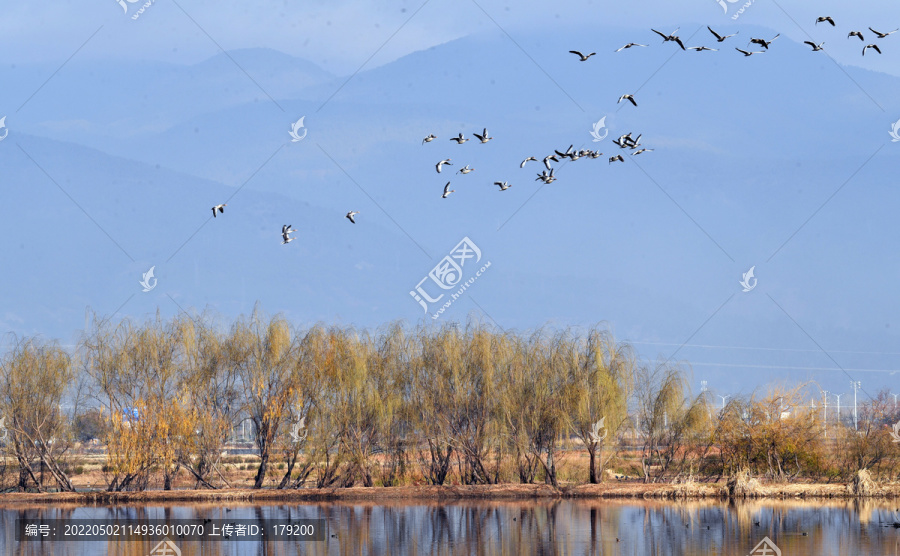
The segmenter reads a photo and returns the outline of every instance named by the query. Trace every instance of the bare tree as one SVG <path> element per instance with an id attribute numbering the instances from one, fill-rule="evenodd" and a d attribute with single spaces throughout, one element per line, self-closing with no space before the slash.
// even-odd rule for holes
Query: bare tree
<path id="1" fill-rule="evenodd" d="M 60 462 L 70 445 L 71 432 L 68 421 L 61 409 L 61 403 L 74 375 L 71 357 L 55 343 L 45 343 L 33 338 L 14 340 L 14 347 L 0 361 L 0 406 L 8 433 L 7 443 L 19 467 L 18 487 L 23 491 L 31 484 L 40 491 L 43 491 L 42 481 L 34 474 L 33 463 L 37 461 L 47 469 L 61 491 L 75 491 Z"/>

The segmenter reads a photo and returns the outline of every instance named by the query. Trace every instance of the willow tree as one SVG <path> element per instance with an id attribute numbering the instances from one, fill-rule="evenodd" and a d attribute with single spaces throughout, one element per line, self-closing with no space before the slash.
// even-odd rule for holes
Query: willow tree
<path id="1" fill-rule="evenodd" d="M 758 398 L 751 397 L 748 407 L 748 432 L 752 461 L 756 468 L 771 478 L 779 480 L 788 480 L 799 475 L 808 467 L 816 467 L 820 459 L 821 425 L 817 421 L 818 414 L 803 402 L 803 384 L 792 388 L 772 387 L 764 397 Z"/>
<path id="2" fill-rule="evenodd" d="M 255 309 L 249 318 L 240 318 L 232 327 L 226 341 L 229 361 L 240 380 L 240 385 L 244 393 L 244 406 L 255 428 L 255 441 L 260 463 L 254 482 L 254 488 L 261 488 L 264 483 L 272 450 L 282 426 L 285 422 L 290 402 L 294 399 L 297 387 L 293 370 L 296 359 L 296 339 L 287 321 L 279 316 L 266 319 L 259 309 Z"/>
<path id="3" fill-rule="evenodd" d="M 506 348 L 499 335 L 489 328 L 479 324 L 469 323 L 465 329 L 462 362 L 458 375 L 454 376 L 450 387 L 451 405 L 450 424 L 451 434 L 456 452 L 462 456 L 460 464 L 460 475 L 463 482 L 469 484 L 489 484 L 498 482 L 505 441 L 502 437 L 502 415 L 499 403 L 500 361 Z M 490 460 L 492 451 L 494 456 L 493 466 Z"/>
<path id="4" fill-rule="evenodd" d="M 539 330 L 528 339 L 518 338 L 514 340 L 514 347 L 504 366 L 502 406 L 508 433 L 516 450 L 520 480 L 530 483 L 539 465 L 546 483 L 558 488 L 557 465 L 567 427 L 568 397 L 571 391 L 567 370 L 569 361 L 573 358 L 574 345 L 568 333 L 563 331 L 550 336 Z"/>
<path id="5" fill-rule="evenodd" d="M 885 468 L 891 475 L 899 460 L 897 445 L 892 433 L 896 422 L 896 412 L 891 394 L 885 389 L 860 404 L 857 427 L 851 428 L 838 426 L 835 431 L 837 439 L 838 455 L 838 463 L 846 475 L 851 475 L 860 470 L 868 470 L 878 468 Z"/>
<path id="6" fill-rule="evenodd" d="M 0 361 L 0 409 L 7 432 L 6 441 L 19 467 L 18 487 L 24 491 L 30 483 L 42 491 L 42 485 L 32 470 L 32 464 L 37 461 L 46 468 L 62 491 L 75 491 L 60 462 L 69 447 L 70 427 L 61 409 L 61 402 L 74 376 L 71 358 L 64 350 L 54 343 L 45 344 L 35 338 L 15 340 L 13 348 Z"/>
<path id="7" fill-rule="evenodd" d="M 173 321 L 173 333 L 179 350 L 178 365 L 182 393 L 187 396 L 186 409 L 191 429 L 179 445 L 177 459 L 179 464 L 195 478 L 197 484 L 210 488 L 217 488 L 210 482 L 212 473 L 216 472 L 221 480 L 227 484 L 226 480 L 219 469 L 219 461 L 241 409 L 241 398 L 237 385 L 238 377 L 235 366 L 229 361 L 224 337 L 212 325 L 208 319 L 196 320 L 181 316 Z"/>
<path id="8" fill-rule="evenodd" d="M 381 474 L 380 479 L 383 486 L 397 485 L 407 472 L 409 452 L 414 442 L 414 435 L 411 429 L 411 389 L 413 362 L 415 358 L 413 344 L 416 336 L 408 336 L 401 323 L 393 323 L 380 331 L 376 337 L 376 346 L 370 358 L 370 366 L 372 370 L 371 387 L 380 394 L 380 413 L 378 421 L 379 431 L 379 446 L 385 456 L 380 460 Z"/>
<path id="9" fill-rule="evenodd" d="M 595 329 L 590 331 L 585 339 L 578 343 L 581 350 L 572 350 L 565 361 L 570 389 L 567 399 L 569 425 L 589 454 L 589 480 L 593 485 L 602 481 L 604 468 L 614 456 L 617 444 L 616 440 L 627 420 L 628 399 L 631 394 L 635 369 L 635 357 L 630 345 L 617 343 L 609 332 Z"/>
<path id="10" fill-rule="evenodd" d="M 454 453 L 451 422 L 454 408 L 454 385 L 461 373 L 463 346 L 463 340 L 456 327 L 445 325 L 432 331 L 422 327 L 417 329 L 415 342 L 418 352 L 410 361 L 410 375 L 411 381 L 409 407 L 409 421 L 417 432 L 417 436 L 423 444 L 415 452 L 425 478 L 430 484 L 441 485 L 448 479 Z"/>
<path id="11" fill-rule="evenodd" d="M 328 349 L 321 382 L 322 391 L 328 403 L 332 404 L 330 416 L 333 434 L 339 439 L 341 452 L 348 465 L 341 480 L 344 485 L 354 485 L 358 479 L 366 488 L 373 486 L 373 456 L 380 449 L 386 422 L 394 410 L 400 393 L 384 383 L 381 374 L 384 370 L 378 362 L 378 356 L 368 335 L 361 334 L 350 328 L 345 329 L 331 328 L 328 333 Z"/>
<path id="12" fill-rule="evenodd" d="M 302 342 L 304 364 L 309 370 L 309 379 L 314 386 L 310 396 L 305 418 L 306 431 L 304 438 L 304 448 L 308 453 L 307 459 L 315 473 L 315 484 L 317 488 L 335 486 L 342 479 L 339 473 L 344 465 L 345 456 L 340 435 L 336 433 L 340 417 L 337 407 L 335 390 L 331 385 L 331 375 L 340 372 L 340 365 L 335 358 L 333 337 L 325 327 L 318 325 L 308 331 Z"/>
<path id="13" fill-rule="evenodd" d="M 674 463 L 682 463 L 689 453 L 685 448 L 709 426 L 709 411 L 704 397 L 690 398 L 685 374 L 676 367 L 664 364 L 655 367 L 639 366 L 635 375 L 638 427 L 643 439 L 641 451 L 641 462 L 645 482 L 656 482 L 663 479 L 670 471 Z"/>
<path id="14" fill-rule="evenodd" d="M 318 392 L 317 373 L 323 352 L 322 331 L 321 327 L 314 327 L 306 332 L 299 340 L 291 368 L 293 389 L 293 395 L 287 404 L 287 418 L 291 424 L 289 429 L 281 434 L 278 444 L 278 449 L 286 466 L 285 472 L 278 486 L 279 489 L 300 487 L 310 475 L 315 465 L 315 458 L 308 455 L 304 461 L 300 461 L 301 452 L 308 452 L 310 430 L 319 424 L 318 415 L 313 410 Z"/>
<path id="15" fill-rule="evenodd" d="M 107 443 L 107 464 L 110 490 L 142 489 L 147 487 L 151 468 L 158 465 L 164 472 L 164 488 L 169 489 L 177 469 L 180 446 L 193 430 L 177 362 L 178 344 L 172 328 L 157 314 L 156 318 L 139 326 L 127 320 L 114 325 L 95 321 L 93 330 L 84 338 L 82 345 L 85 352 L 85 368 L 98 390 L 97 398 L 106 412 L 110 427 Z"/>
<path id="16" fill-rule="evenodd" d="M 541 464 L 545 441 L 543 413 L 546 401 L 547 390 L 544 386 L 555 378 L 546 375 L 555 373 L 543 360 L 546 355 L 543 350 L 541 334 L 537 333 L 528 340 L 509 336 L 497 339 L 500 354 L 498 378 L 497 403 L 503 423 L 500 433 L 514 454 L 517 474 L 521 483 L 533 483 Z M 555 465 L 551 454 L 549 470 L 545 477 L 555 476 Z"/>

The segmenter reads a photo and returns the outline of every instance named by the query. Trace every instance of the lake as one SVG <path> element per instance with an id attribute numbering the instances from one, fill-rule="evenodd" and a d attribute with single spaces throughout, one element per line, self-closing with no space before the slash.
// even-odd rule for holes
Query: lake
<path id="1" fill-rule="evenodd" d="M 597 555 L 747 555 L 768 536 L 773 546 L 761 545 L 753 555 L 775 556 L 775 546 L 784 555 L 900 555 L 900 529 L 892 527 L 898 503 L 886 500 L 748 501 L 701 500 L 684 502 L 616 500 L 541 499 L 506 501 L 409 501 L 286 503 L 260 504 L 234 503 L 226 507 L 205 503 L 185 503 L 83 507 L 76 505 L 19 505 L 0 508 L 0 544 L 5 555 L 84 555 L 105 554 L 128 555 L 177 555 L 188 556 L 314 554 L 454 554 L 513 555 L 524 554 Z M 16 541 L 16 524 L 54 520 L 92 519 L 136 523 L 142 520 L 197 520 L 211 524 L 250 520 L 263 523 L 279 520 L 321 519 L 324 527 L 324 541 L 241 539 L 195 540 L 171 538 L 172 545 L 160 545 L 160 539 L 139 541 L 77 541 L 40 539 Z"/>

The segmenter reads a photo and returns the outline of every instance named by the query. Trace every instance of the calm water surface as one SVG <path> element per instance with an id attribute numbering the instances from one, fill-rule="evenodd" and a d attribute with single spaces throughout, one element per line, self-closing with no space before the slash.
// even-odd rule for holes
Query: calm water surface
<path id="1" fill-rule="evenodd" d="M 900 555 L 900 530 L 893 527 L 897 501 L 775 501 L 730 503 L 718 501 L 667 502 L 544 500 L 530 501 L 436 503 L 424 502 L 245 504 L 230 505 L 228 512 L 221 506 L 206 504 L 182 504 L 99 506 L 7 506 L 0 509 L 0 547 L 5 555 L 149 555 L 158 542 L 64 542 L 16 541 L 15 530 L 17 519 L 282 519 L 323 518 L 327 529 L 324 542 L 206 541 L 175 540 L 182 556 L 314 554 L 330 555 L 381 554 L 467 554 L 502 555 L 537 554 L 604 555 L 748 555 L 767 535 L 785 556 L 801 555 L 844 556 L 869 555 Z M 772 551 L 754 553 L 773 555 Z"/>

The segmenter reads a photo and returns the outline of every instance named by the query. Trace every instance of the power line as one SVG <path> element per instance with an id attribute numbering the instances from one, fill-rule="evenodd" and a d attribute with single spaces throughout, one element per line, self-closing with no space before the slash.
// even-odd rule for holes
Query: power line
<path id="1" fill-rule="evenodd" d="M 767 351 L 804 352 L 808 352 L 821 353 L 821 350 L 815 349 L 785 348 L 756 347 L 750 346 L 731 346 L 700 344 L 686 344 L 662 342 L 634 341 L 628 340 L 624 340 L 625 343 L 636 345 L 647 345 L 676 346 L 702 348 L 723 349 L 739 349 L 744 350 Z M 847 350 L 829 350 L 830 353 L 864 354 L 877 355 L 900 355 L 900 352 L 887 352 L 869 351 Z"/>
<path id="2" fill-rule="evenodd" d="M 789 370 L 803 370 L 826 371 L 838 371 L 842 369 L 832 367 L 803 367 L 799 366 L 767 365 L 746 364 L 724 363 L 695 362 L 687 361 L 690 366 L 710 366 L 727 367 L 750 368 Z M 849 368 L 844 368 L 845 371 L 864 372 L 870 372 L 893 373 L 900 372 L 900 369 L 871 369 Z"/>

